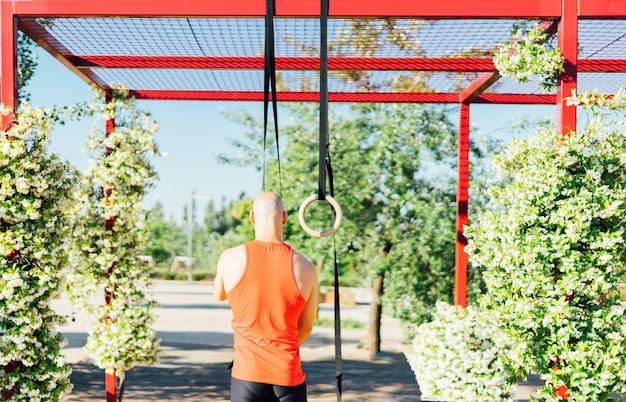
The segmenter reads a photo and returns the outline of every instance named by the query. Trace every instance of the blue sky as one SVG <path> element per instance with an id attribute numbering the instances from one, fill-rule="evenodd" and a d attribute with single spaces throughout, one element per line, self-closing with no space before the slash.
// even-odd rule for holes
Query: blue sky
<path id="1" fill-rule="evenodd" d="M 147 196 L 145 204 L 148 208 L 158 201 L 163 203 L 166 214 L 181 222 L 184 208 L 191 193 L 212 197 L 218 205 L 223 198 L 230 200 L 235 199 L 243 192 L 252 197 L 261 189 L 261 173 L 254 170 L 218 164 L 214 156 L 217 152 L 234 154 L 238 151 L 227 144 L 227 138 L 244 139 L 244 127 L 230 121 L 221 114 L 221 110 L 246 110 L 254 115 L 263 116 L 263 102 L 155 101 L 137 101 L 140 108 L 150 112 L 161 126 L 156 138 L 161 151 L 168 154 L 154 161 L 160 180 Z M 91 99 L 91 90 L 87 84 L 43 50 L 39 49 L 39 65 L 35 75 L 27 87 L 33 104 L 37 106 L 68 105 Z M 486 105 L 471 105 L 470 121 L 482 132 L 504 138 L 511 120 L 522 115 L 533 117 L 555 117 L 556 106 Z M 91 127 L 91 121 L 59 125 L 53 134 L 51 150 L 71 162 L 82 171 L 88 166 L 87 156 L 82 151 L 86 131 Z M 206 200 L 198 198 L 198 212 L 203 211 Z M 312 183 L 312 194 L 317 186 Z"/>

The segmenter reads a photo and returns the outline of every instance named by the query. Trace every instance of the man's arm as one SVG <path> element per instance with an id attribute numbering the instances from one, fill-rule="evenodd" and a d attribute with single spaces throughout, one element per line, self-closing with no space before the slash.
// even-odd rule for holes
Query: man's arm
<path id="1" fill-rule="evenodd" d="M 294 253 L 294 270 L 296 273 L 296 279 L 302 295 L 307 302 L 304 309 L 299 318 L 298 324 L 299 336 L 299 344 L 304 343 L 311 333 L 316 316 L 319 296 L 318 285 L 318 280 L 317 273 L 313 264 L 300 254 Z"/>

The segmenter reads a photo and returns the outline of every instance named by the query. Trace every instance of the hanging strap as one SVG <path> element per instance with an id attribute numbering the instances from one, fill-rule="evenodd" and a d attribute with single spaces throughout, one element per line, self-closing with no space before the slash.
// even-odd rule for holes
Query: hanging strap
<path id="1" fill-rule="evenodd" d="M 339 288 L 338 267 L 337 260 L 336 241 L 333 237 L 334 259 L 334 300 L 335 322 L 335 352 L 336 374 L 336 391 L 337 401 L 341 402 L 342 398 L 342 361 L 341 338 L 341 329 Z"/>
<path id="2" fill-rule="evenodd" d="M 336 391 L 337 401 L 341 402 L 342 394 L 342 365 L 341 332 L 340 302 L 339 287 L 339 280 L 336 245 L 336 238 L 333 236 L 334 266 L 334 309 L 335 317 L 334 321 L 335 339 L 335 352 L 336 374 Z M 330 191 L 330 195 L 334 198 L 334 191 L 332 169 L 330 154 L 327 154 L 327 167 Z M 333 216 L 335 215 L 335 211 L 333 209 Z"/>
<path id="3" fill-rule="evenodd" d="M 328 10 L 329 7 L 328 0 L 321 0 L 320 27 L 320 103 L 319 138 L 319 177 L 318 200 L 326 200 L 326 177 L 327 159 L 329 150 L 328 129 L 328 69 L 327 46 L 327 32 Z"/>
<path id="4" fill-rule="evenodd" d="M 334 199 L 334 193 L 331 160 L 329 150 L 328 119 L 328 46 L 327 42 L 328 28 L 329 0 L 321 0 L 320 25 L 320 107 L 319 134 L 319 173 L 318 200 L 326 200 L 326 177 L 327 171 L 330 185 L 330 194 Z M 342 362 L 341 339 L 340 301 L 339 292 L 339 281 L 336 246 L 336 242 L 333 238 L 334 254 L 334 308 L 335 318 L 334 322 L 335 338 L 336 389 L 337 402 L 341 402 L 342 396 Z M 333 216 L 335 212 L 333 209 Z"/>
<path id="5" fill-rule="evenodd" d="M 268 114 L 270 83 L 271 83 L 273 115 L 279 178 L 279 193 L 282 194 L 282 177 L 280 161 L 279 142 L 277 108 L 276 83 L 275 53 L 274 36 L 274 26 L 275 4 L 274 0 L 266 0 L 265 37 L 264 74 L 264 126 L 263 149 L 263 166 L 262 191 L 265 191 L 266 161 L 266 150 L 267 134 Z"/>

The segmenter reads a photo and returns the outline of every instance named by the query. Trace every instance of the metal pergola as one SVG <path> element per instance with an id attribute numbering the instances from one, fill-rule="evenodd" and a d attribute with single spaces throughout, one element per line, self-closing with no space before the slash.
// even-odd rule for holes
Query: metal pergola
<path id="1" fill-rule="evenodd" d="M 436 1 L 404 0 L 330 0 L 328 34 L 328 102 L 403 102 L 459 104 L 456 262 L 454 303 L 465 306 L 467 266 L 463 228 L 468 222 L 468 208 L 470 105 L 474 103 L 509 104 L 557 104 L 557 129 L 562 133 L 576 130 L 576 107 L 566 105 L 566 99 L 572 92 L 595 89 L 610 94 L 626 86 L 626 0 L 536 0 L 514 1 L 490 0 L 440 0 Z M 186 0 L 167 1 L 139 0 L 86 1 L 82 0 L 1 0 L 0 97 L 3 104 L 17 107 L 17 30 L 22 31 L 83 80 L 106 90 L 116 84 L 123 84 L 138 99 L 184 100 L 263 101 L 263 89 L 265 1 L 261 0 L 218 1 Z M 320 32 L 320 0 L 275 0 L 276 67 L 280 86 L 276 99 L 283 102 L 319 102 Z M 519 84 L 499 75 L 491 60 L 496 45 L 508 40 L 512 25 L 529 21 L 546 21 L 565 60 L 565 68 L 556 91 L 544 93 L 536 83 Z"/>

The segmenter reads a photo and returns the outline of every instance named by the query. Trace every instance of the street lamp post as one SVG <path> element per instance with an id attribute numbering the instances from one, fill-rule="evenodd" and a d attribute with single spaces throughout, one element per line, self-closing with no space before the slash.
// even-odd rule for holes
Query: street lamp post
<path id="1" fill-rule="evenodd" d="M 186 263 L 188 279 L 190 282 L 192 279 L 192 275 L 193 259 L 192 255 L 193 247 L 193 199 L 202 199 L 211 200 L 213 197 L 206 195 L 198 195 L 190 193 L 188 200 L 187 213 L 187 259 Z"/>

